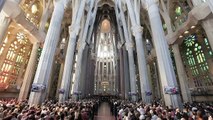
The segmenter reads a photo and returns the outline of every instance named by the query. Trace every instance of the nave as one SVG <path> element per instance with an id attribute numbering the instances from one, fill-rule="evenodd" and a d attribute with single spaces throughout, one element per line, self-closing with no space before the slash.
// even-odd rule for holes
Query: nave
<path id="1" fill-rule="evenodd" d="M 184 103 L 181 108 L 177 108 L 173 106 L 166 106 L 160 101 L 153 101 L 152 104 L 146 104 L 140 101 L 135 102 L 127 101 L 129 100 L 114 99 L 101 96 L 91 99 L 85 99 L 80 101 L 76 101 L 70 100 L 63 103 L 60 103 L 56 101 L 51 100 L 47 100 L 40 105 L 35 105 L 29 106 L 27 100 L 22 101 L 18 101 L 14 99 L 0 99 L 0 120 L 42 120 L 144 120 L 148 119 L 157 120 L 174 120 L 178 119 L 185 120 L 196 120 L 200 119 L 207 120 L 212 120 L 213 112 L 213 103 L 202 102 Z"/>
<path id="2" fill-rule="evenodd" d="M 99 106 L 97 116 L 94 117 L 94 120 L 113 120 L 116 118 L 112 115 L 109 103 L 105 102 L 103 102 L 102 104 L 101 102 L 100 108 Z"/>
<path id="3" fill-rule="evenodd" d="M 207 102 L 211 103 L 213 100 L 213 31 L 213 0 L 109 0 L 5 0 L 1 0 L 0 5 L 0 99 L 18 99 L 18 101 L 26 100 L 28 105 L 39 105 L 47 100 L 56 100 L 62 103 L 68 100 L 76 101 L 80 101 L 93 96 L 117 96 L 123 100 L 134 102 L 141 100 L 148 105 L 155 99 L 161 99 L 163 105 L 182 108 L 182 103 Z"/>

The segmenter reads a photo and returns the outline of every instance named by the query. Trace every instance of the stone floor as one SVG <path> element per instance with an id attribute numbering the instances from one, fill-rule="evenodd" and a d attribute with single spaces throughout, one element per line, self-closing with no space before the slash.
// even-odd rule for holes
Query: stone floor
<path id="1" fill-rule="evenodd" d="M 115 120 L 115 117 L 111 115 L 110 108 L 109 104 L 105 102 L 101 104 L 98 110 L 98 112 L 97 116 L 95 116 L 94 120 Z"/>

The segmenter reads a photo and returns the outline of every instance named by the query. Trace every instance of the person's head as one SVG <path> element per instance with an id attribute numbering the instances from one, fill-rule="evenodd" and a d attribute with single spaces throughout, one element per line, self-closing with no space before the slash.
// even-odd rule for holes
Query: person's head
<path id="1" fill-rule="evenodd" d="M 176 108 L 176 112 L 180 112 L 179 108 Z"/>
<path id="2" fill-rule="evenodd" d="M 201 111 L 199 109 L 197 112 L 197 117 L 202 118 L 203 116 Z"/>
<path id="3" fill-rule="evenodd" d="M 209 117 L 208 115 L 208 120 L 213 120 L 213 118 L 211 114 Z"/>
<path id="4" fill-rule="evenodd" d="M 4 108 L 2 107 L 0 107 L 0 112 L 3 112 L 4 110 Z"/>
<path id="5" fill-rule="evenodd" d="M 144 115 L 140 115 L 139 120 L 145 120 L 145 116 Z"/>

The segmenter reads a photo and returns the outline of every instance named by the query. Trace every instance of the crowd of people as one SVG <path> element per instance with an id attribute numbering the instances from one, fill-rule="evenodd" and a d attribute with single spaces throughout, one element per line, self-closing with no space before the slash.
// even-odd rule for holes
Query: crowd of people
<path id="1" fill-rule="evenodd" d="M 212 118 L 213 108 L 213 104 L 209 103 L 195 103 L 197 102 L 190 103 L 186 103 L 183 105 L 183 109 L 175 108 L 174 108 L 171 106 L 162 106 L 164 105 L 157 103 L 159 102 L 154 102 L 151 104 L 144 104 L 141 102 L 135 102 L 135 103 L 127 101 L 119 100 L 110 101 L 111 111 L 117 120 L 213 120 Z"/>
<path id="2" fill-rule="evenodd" d="M 27 100 L 23 101 L 18 101 L 14 99 L 10 100 L 0 100 L 0 120 L 93 120 L 96 113 L 99 105 L 99 101 L 97 100 L 90 100 L 74 101 L 70 101 L 72 100 L 63 103 L 59 103 L 55 101 L 46 101 L 40 105 L 35 105 L 29 106 Z"/>
<path id="3" fill-rule="evenodd" d="M 87 99 L 79 101 L 74 101 L 70 100 L 63 103 L 59 103 L 56 101 L 51 101 L 53 100 L 46 101 L 40 105 L 35 105 L 29 106 L 27 100 L 22 101 L 18 101 L 14 99 L 8 100 L 0 100 L 0 120 L 93 120 L 95 115 L 97 114 L 99 105 L 103 102 L 108 102 L 111 109 L 112 114 L 115 118 L 115 120 L 213 120 L 212 118 L 213 108 L 213 104 L 207 103 L 188 103 L 184 104 L 184 109 L 174 108 L 171 106 L 164 106 L 158 102 L 154 102 L 151 104 L 145 104 L 141 102 L 132 102 L 124 100 L 101 98 L 103 99 L 95 99 Z"/>

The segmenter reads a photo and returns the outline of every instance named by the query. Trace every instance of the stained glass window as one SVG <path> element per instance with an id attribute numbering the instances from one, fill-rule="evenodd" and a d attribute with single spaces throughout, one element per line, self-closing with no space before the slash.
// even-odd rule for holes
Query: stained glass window
<path id="1" fill-rule="evenodd" d="M 182 10 L 180 6 L 178 6 L 175 10 L 176 15 L 179 16 L 182 14 Z"/>
<path id="2" fill-rule="evenodd" d="M 212 57 L 212 51 L 209 45 L 208 39 L 205 36 L 201 37 L 198 38 L 196 34 L 192 34 L 185 38 L 182 44 L 182 50 L 183 48 L 182 54 L 184 62 L 185 65 L 188 72 L 187 72 L 190 79 L 194 80 L 195 87 L 207 86 L 211 86 L 213 85 L 213 81 L 209 76 L 209 68 L 207 60 L 208 58 Z"/>
<path id="3" fill-rule="evenodd" d="M 19 32 L 16 34 L 16 38 L 13 39 L 15 40 L 11 40 L 7 38 L 4 40 L 5 48 L 3 45 L 0 49 L 0 50 L 9 49 L 6 51 L 4 51 L 5 53 L 0 54 L 1 58 L 3 58 L 4 59 L 0 70 L 0 84 L 14 85 L 16 84 L 16 80 L 21 76 L 25 68 L 26 67 L 22 67 L 27 65 L 30 54 L 31 48 L 32 50 L 32 45 L 27 37 L 24 33 Z M 10 41 L 9 44 L 7 44 L 7 41 Z"/>

